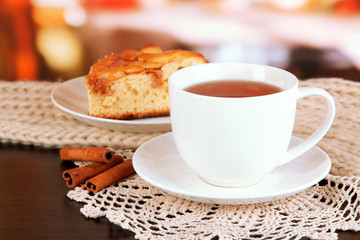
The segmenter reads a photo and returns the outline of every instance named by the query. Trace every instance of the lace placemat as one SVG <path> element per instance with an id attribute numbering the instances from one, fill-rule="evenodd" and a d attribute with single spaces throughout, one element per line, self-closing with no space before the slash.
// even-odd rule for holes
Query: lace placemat
<path id="1" fill-rule="evenodd" d="M 47 147 L 58 148 L 65 146 L 80 146 L 78 147 L 93 146 L 106 147 L 115 149 L 122 148 L 136 148 L 146 141 L 162 133 L 130 133 L 110 130 L 92 126 L 82 122 L 74 118 L 70 115 L 56 108 L 52 103 L 50 97 L 50 92 L 60 83 L 48 82 L 10 82 L 0 81 L 0 138 L 1 142 L 7 142 L 29 144 Z"/>
<path id="2" fill-rule="evenodd" d="M 104 216 L 111 222 L 134 232 L 139 239 L 210 239 L 216 236 L 220 239 L 300 239 L 305 236 L 315 239 L 337 239 L 336 229 L 360 231 L 359 183 L 360 169 L 360 104 L 359 100 L 360 90 L 360 83 L 335 78 L 327 79 L 313 79 L 300 82 L 300 86 L 311 86 L 323 88 L 332 94 L 336 102 L 337 112 L 334 123 L 327 135 L 317 144 L 332 158 L 332 168 L 330 174 L 318 184 L 296 195 L 283 199 L 267 203 L 244 205 L 219 205 L 194 202 L 173 196 L 149 184 L 136 175 L 130 177 L 110 186 L 95 194 L 87 191 L 83 185 L 67 192 L 69 198 L 85 204 L 80 210 L 85 217 L 95 218 Z M 99 146 L 113 149 L 130 159 L 135 149 L 146 141 L 163 133 L 129 133 L 102 129 L 88 125 L 77 120 L 53 106 L 50 100 L 50 91 L 60 83 L 40 82 L 10 82 L 0 81 L 0 142 L 8 142 L 37 145 L 45 147 L 58 148 L 66 145 L 75 146 Z M 324 113 L 325 103 L 314 96 L 300 101 L 293 135 L 304 138 L 319 124 Z"/>

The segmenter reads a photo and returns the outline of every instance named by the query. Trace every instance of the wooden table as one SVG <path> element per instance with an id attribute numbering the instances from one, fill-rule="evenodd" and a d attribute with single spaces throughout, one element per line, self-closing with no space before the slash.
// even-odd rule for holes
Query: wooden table
<path id="1" fill-rule="evenodd" d="M 71 167 L 68 162 L 62 162 L 59 157 L 58 150 L 51 150 L 31 147 L 20 145 L 0 145 L 0 239 L 8 240 L 13 239 L 84 239 L 134 239 L 134 235 L 132 232 L 125 230 L 103 218 L 97 219 L 88 219 L 83 216 L 79 210 L 83 205 L 67 198 L 66 194 L 68 190 L 61 176 L 63 169 Z"/>
<path id="2" fill-rule="evenodd" d="M 94 219 L 87 219 L 79 211 L 83 205 L 67 198 L 66 194 L 68 190 L 61 176 L 63 170 L 73 166 L 69 162 L 61 161 L 59 157 L 58 150 L 52 149 L 46 149 L 29 146 L 0 143 L 0 239 L 25 239 L 29 240 L 36 239 L 85 239 L 89 240 L 94 239 L 134 239 L 134 233 L 131 232 L 111 223 L 106 218 Z M 339 240 L 353 240 L 360 239 L 360 232 L 339 232 Z"/>

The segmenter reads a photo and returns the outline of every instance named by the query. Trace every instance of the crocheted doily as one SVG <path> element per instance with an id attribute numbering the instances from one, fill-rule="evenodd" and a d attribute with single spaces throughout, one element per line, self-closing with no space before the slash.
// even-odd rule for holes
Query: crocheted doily
<path id="1" fill-rule="evenodd" d="M 139 239 L 210 239 L 216 236 L 221 239 L 300 239 L 305 236 L 316 239 L 337 239 L 336 229 L 360 231 L 360 204 L 358 196 L 360 195 L 360 150 L 360 141 L 358 141 L 360 134 L 360 105 L 358 98 L 360 91 L 360 83 L 333 78 L 329 79 L 313 79 L 299 82 L 301 86 L 321 87 L 328 91 L 335 99 L 337 110 L 335 121 L 328 133 L 317 145 L 329 155 L 332 161 L 331 173 L 319 183 L 293 196 L 271 202 L 246 205 L 221 205 L 200 203 L 173 196 L 145 182 L 136 174 L 110 186 L 95 194 L 87 191 L 82 185 L 68 192 L 68 198 L 85 204 L 80 210 L 85 217 L 95 218 L 104 216 L 111 222 L 134 232 Z M 60 83 L 40 82 L 8 82 L 0 81 L 0 141 L 36 145 L 57 148 L 67 145 L 76 146 L 99 146 L 113 149 L 130 159 L 135 149 L 146 141 L 163 133 L 129 133 L 102 129 L 88 125 L 77 120 L 53 106 L 49 96 L 52 89 Z M 305 139 L 320 123 L 326 107 L 324 101 L 316 97 L 310 97 L 299 101 L 294 135 Z"/>

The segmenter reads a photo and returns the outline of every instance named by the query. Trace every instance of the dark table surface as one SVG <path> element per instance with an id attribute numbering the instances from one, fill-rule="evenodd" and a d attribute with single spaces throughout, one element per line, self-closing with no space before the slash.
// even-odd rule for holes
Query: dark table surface
<path id="1" fill-rule="evenodd" d="M 49 239 L 53 240 L 60 239 L 134 239 L 134 233 L 123 229 L 104 218 L 94 219 L 88 219 L 83 216 L 80 211 L 82 204 L 71 200 L 67 198 L 66 194 L 69 190 L 61 176 L 63 170 L 74 166 L 68 162 L 60 160 L 58 150 L 52 149 L 45 149 L 31 146 L 27 146 L 15 144 L 0 144 L 0 239 L 25 239 L 29 240 L 36 239 Z M 360 239 L 360 232 L 338 232 L 340 240 L 356 240 Z"/>

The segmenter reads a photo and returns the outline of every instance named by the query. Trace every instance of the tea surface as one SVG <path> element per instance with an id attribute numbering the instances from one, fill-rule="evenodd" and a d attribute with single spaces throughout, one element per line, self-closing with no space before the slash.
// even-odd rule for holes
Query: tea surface
<path id="1" fill-rule="evenodd" d="M 267 95 L 283 91 L 282 89 L 276 86 L 266 83 L 254 81 L 232 80 L 225 81 L 214 81 L 197 84 L 189 87 L 185 88 L 185 91 L 201 95 L 219 97 L 231 97 L 235 98 L 248 97 Z"/>

